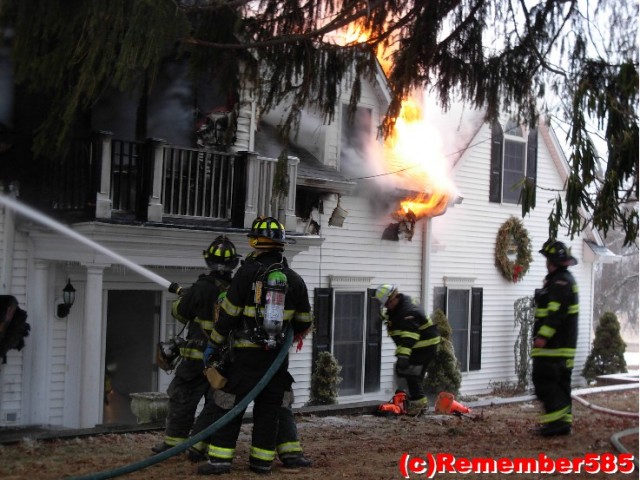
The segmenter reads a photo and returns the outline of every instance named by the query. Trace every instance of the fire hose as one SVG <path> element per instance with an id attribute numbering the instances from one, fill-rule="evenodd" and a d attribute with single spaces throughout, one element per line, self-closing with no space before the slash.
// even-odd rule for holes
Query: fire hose
<path id="1" fill-rule="evenodd" d="M 572 394 L 572 398 L 588 408 L 601 412 L 618 416 L 638 418 L 640 415 L 638 412 L 629 412 L 610 409 L 595 405 L 583 399 L 577 395 Z M 638 434 L 638 428 L 632 428 L 615 433 L 609 438 L 614 447 L 621 453 L 629 453 L 629 451 L 622 443 L 620 439 L 629 435 Z M 637 469 L 640 468 L 640 464 L 637 458 L 634 458 L 633 461 Z"/>
<path id="2" fill-rule="evenodd" d="M 286 334 L 284 343 L 274 361 L 265 374 L 251 391 L 234 407 L 222 417 L 202 431 L 179 444 L 163 452 L 137 462 L 114 469 L 77 477 L 72 477 L 67 480 L 98 480 L 112 478 L 139 470 L 164 461 L 171 457 L 183 452 L 197 443 L 204 440 L 239 414 L 246 409 L 249 404 L 265 387 L 283 363 L 287 355 L 293 340 L 293 333 L 290 327 Z"/>

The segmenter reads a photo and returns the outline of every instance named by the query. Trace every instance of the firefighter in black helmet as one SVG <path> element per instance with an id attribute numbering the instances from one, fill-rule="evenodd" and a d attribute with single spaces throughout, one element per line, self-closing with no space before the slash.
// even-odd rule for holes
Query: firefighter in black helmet
<path id="1" fill-rule="evenodd" d="M 535 290 L 535 316 L 533 345 L 531 353 L 533 367 L 532 378 L 537 398 L 542 402 L 545 412 L 540 419 L 541 426 L 535 430 L 537 434 L 544 436 L 566 435 L 572 431 L 571 380 L 577 341 L 579 307 L 578 286 L 568 267 L 576 265 L 577 261 L 563 242 L 550 239 L 543 246 L 539 253 L 546 257 L 547 274 L 544 280 L 543 288 Z"/>
<path id="2" fill-rule="evenodd" d="M 278 355 L 286 329 L 292 328 L 294 336 L 303 336 L 312 327 L 312 317 L 306 284 L 300 276 L 289 267 L 283 253 L 287 241 L 284 227 L 273 217 L 258 217 L 253 223 L 248 235 L 250 246 L 256 250 L 249 255 L 236 273 L 226 296 L 221 304 L 219 318 L 211 334 L 212 356 L 217 355 L 217 351 L 232 334 L 232 361 L 226 387 L 213 392 L 215 407 L 214 421 L 222 417 L 255 387 Z M 288 359 L 282 365 L 254 400 L 252 437 L 249 460 L 249 469 L 260 474 L 270 473 L 273 460 L 279 452 L 283 461 L 287 454 L 302 455 L 297 439 L 291 442 L 280 442 L 278 452 L 276 436 L 280 411 L 291 389 L 292 378 L 288 372 Z M 197 469 L 199 474 L 222 474 L 230 472 L 243 415 L 239 414 L 209 437 L 208 462 Z"/>
<path id="3" fill-rule="evenodd" d="M 203 397 L 208 401 L 209 382 L 203 373 L 203 354 L 213 327 L 213 317 L 217 300 L 229 287 L 233 271 L 240 261 L 235 246 L 226 236 L 218 236 L 202 254 L 210 272 L 199 276 L 195 283 L 185 290 L 173 282 L 168 290 L 179 295 L 172 305 L 172 316 L 187 327 L 186 342 L 182 343 L 179 349 L 181 360 L 176 369 L 174 378 L 168 387 L 169 405 L 164 442 L 151 448 L 154 453 L 160 453 L 184 441 L 188 438 L 193 426 L 194 431 L 200 431 L 211 423 L 205 415 L 201 415 L 194 421 L 197 405 Z M 196 444 L 188 452 L 189 458 L 193 461 L 204 459 L 206 444 Z"/>

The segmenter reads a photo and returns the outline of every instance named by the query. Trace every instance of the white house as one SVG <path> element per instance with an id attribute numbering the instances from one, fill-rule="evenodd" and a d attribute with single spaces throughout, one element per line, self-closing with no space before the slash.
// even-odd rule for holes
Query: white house
<path id="1" fill-rule="evenodd" d="M 179 146 L 176 139 L 156 140 L 173 134 L 166 124 L 149 127 L 151 139 L 144 143 L 129 141 L 131 122 L 95 112 L 96 125 L 104 132 L 91 142 L 94 162 L 81 155 L 55 166 L 41 197 L 51 198 L 52 211 L 88 242 L 84 243 L 14 207 L 0 209 L 2 293 L 14 295 L 27 312 L 32 329 L 23 351 L 11 350 L 0 370 L 0 426 L 37 424 L 73 428 L 135 422 L 128 406 L 130 392 L 165 390 L 171 378 L 154 365 L 155 344 L 180 332 L 169 312 L 174 296 L 165 289 L 170 281 L 188 285 L 206 268 L 200 254 L 217 234 L 226 233 L 243 255 L 250 252 L 245 238 L 251 221 L 257 214 L 279 215 L 296 244 L 286 248 L 289 261 L 307 282 L 317 325 L 300 352 L 291 351 L 290 365 L 298 408 L 308 401 L 313 358 L 319 351 L 330 350 L 342 365 L 339 403 L 389 399 L 395 389 L 393 377 L 394 347 L 377 318 L 377 306 L 369 296 L 380 283 L 397 283 L 404 292 L 419 298 L 431 312 L 436 293 L 460 326 L 456 335 L 474 336 L 475 344 L 456 339 L 460 349 L 478 347 L 464 359 L 462 393 L 487 392 L 492 381 L 513 380 L 513 301 L 540 286 L 545 266 L 538 256 L 519 283 L 505 281 L 493 264 L 496 234 L 502 223 L 521 209 L 509 201 L 490 202 L 491 128 L 479 124 L 453 168 L 453 178 L 462 196 L 452 196 L 438 216 L 417 221 L 409 231 L 389 240 L 388 228 L 402 224 L 393 216 L 407 189 L 381 186 L 364 178 L 370 170 L 363 137 L 375 143 L 377 128 L 388 101 L 384 79 L 380 72 L 375 83 L 364 83 L 355 124 L 347 121 L 348 92 L 344 93 L 334 122 L 326 126 L 311 109 L 303 116 L 300 131 L 288 150 L 290 187 L 284 203 L 270 202 L 275 163 L 280 151 L 272 133 L 282 111 L 269 112 L 258 118 L 250 90 L 240 92 L 235 151 L 223 152 Z M 581 289 L 581 320 L 578 372 L 588 350 L 591 319 L 593 256 L 584 240 L 599 241 L 586 235 L 569 243 L 582 262 L 573 269 Z M 551 133 L 541 126 L 537 138 L 537 185 L 550 189 L 562 187 L 566 163 Z M 524 219 L 535 252 L 546 238 L 549 190 L 538 189 L 537 208 Z M 88 177 L 97 181 L 64 183 L 58 174 L 71 164 L 75 173 L 91 167 Z M 66 317 L 56 315 L 68 280 L 76 290 L 75 301 Z M 481 316 L 472 318 L 472 306 L 480 305 Z M 124 257 L 142 270 L 119 260 L 112 252 Z"/>

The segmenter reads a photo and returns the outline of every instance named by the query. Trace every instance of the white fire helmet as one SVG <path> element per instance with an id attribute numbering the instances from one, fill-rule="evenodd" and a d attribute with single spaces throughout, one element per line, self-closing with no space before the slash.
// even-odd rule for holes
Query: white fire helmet
<path id="1" fill-rule="evenodd" d="M 388 300 L 394 296 L 398 293 L 398 289 L 396 285 L 390 284 L 383 284 L 376 289 L 375 296 L 380 302 L 383 307 Z"/>

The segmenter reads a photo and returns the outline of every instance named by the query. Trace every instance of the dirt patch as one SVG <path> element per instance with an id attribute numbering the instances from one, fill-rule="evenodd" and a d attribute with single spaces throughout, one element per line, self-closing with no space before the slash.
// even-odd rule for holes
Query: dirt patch
<path id="1" fill-rule="evenodd" d="M 537 401 L 479 408 L 475 410 L 477 419 L 430 415 L 416 418 L 405 417 L 388 419 L 368 415 L 323 417 L 309 416 L 298 417 L 299 432 L 307 455 L 315 462 L 312 468 L 289 471 L 275 464 L 273 474 L 283 478 L 326 480 L 340 478 L 403 479 L 398 466 L 402 453 L 423 457 L 427 454 L 451 454 L 459 458 L 538 457 L 542 452 L 552 459 L 582 457 L 586 454 L 619 454 L 610 439 L 617 432 L 638 427 L 638 418 L 626 417 L 599 412 L 574 402 L 574 431 L 570 436 L 550 438 L 533 437 L 529 429 L 536 425 L 539 408 Z M 44 480 L 87 475 L 110 471 L 145 459 L 150 453 L 150 447 L 162 440 L 162 432 L 133 434 L 111 434 L 67 440 L 29 441 L 0 446 L 0 476 L 3 480 L 24 479 Z M 132 479 L 176 480 L 203 477 L 196 476 L 196 465 L 189 462 L 183 454 L 123 476 Z M 638 412 L 638 390 L 615 391 L 582 396 L 591 404 L 619 411 Z M 257 478 L 248 469 L 248 453 L 251 425 L 243 425 L 231 475 L 222 478 Z M 638 478 L 637 470 L 629 476 L 621 473 L 595 475 L 587 473 L 564 475 L 558 473 L 542 475 L 546 479 Z M 621 438 L 622 445 L 638 458 L 638 434 Z M 498 474 L 476 474 L 466 478 L 503 479 L 509 476 Z M 540 474 L 517 474 L 517 478 L 541 478 Z M 425 478 L 425 475 L 412 474 L 409 478 Z M 451 478 L 452 474 L 437 474 L 436 478 L 443 476 Z"/>

